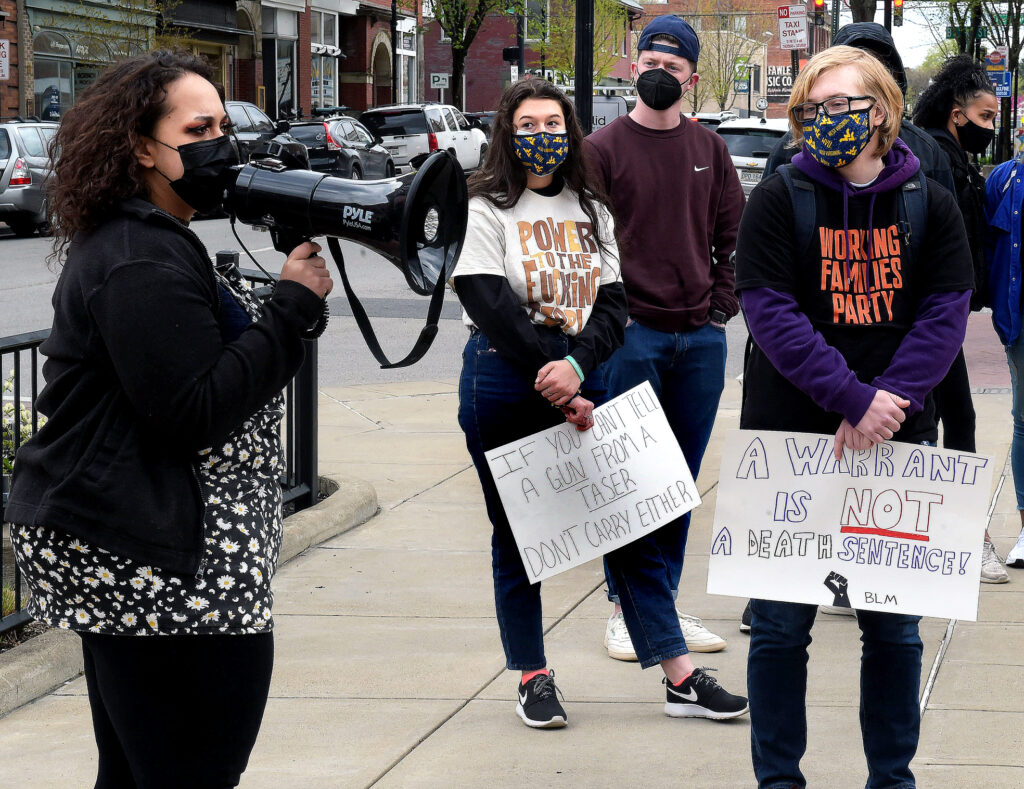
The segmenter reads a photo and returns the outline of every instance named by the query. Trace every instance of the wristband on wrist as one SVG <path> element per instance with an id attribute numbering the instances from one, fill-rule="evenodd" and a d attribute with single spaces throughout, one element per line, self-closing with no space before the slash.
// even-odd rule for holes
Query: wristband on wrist
<path id="1" fill-rule="evenodd" d="M 578 364 L 571 355 L 564 357 L 564 360 L 568 362 L 578 376 L 581 384 L 582 384 L 584 380 L 584 376 L 582 370 Z"/>

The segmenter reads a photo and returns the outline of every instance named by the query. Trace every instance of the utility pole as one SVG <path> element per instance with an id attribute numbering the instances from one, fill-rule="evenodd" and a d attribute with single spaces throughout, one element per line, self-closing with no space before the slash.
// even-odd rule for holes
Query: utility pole
<path id="1" fill-rule="evenodd" d="M 594 30 L 594 0 L 581 0 L 577 4 L 575 38 L 575 103 L 578 119 L 586 136 L 592 131 L 593 115 L 593 52 Z"/>
<path id="2" fill-rule="evenodd" d="M 887 31 L 891 32 L 892 28 L 892 0 L 884 0 L 884 8 L 883 25 Z"/>
<path id="3" fill-rule="evenodd" d="M 392 103 L 396 104 L 400 102 L 399 92 L 400 88 L 399 60 L 398 49 L 399 44 L 398 33 L 398 15 L 397 0 L 392 0 L 391 5 L 391 22 L 390 29 L 392 44 Z"/>

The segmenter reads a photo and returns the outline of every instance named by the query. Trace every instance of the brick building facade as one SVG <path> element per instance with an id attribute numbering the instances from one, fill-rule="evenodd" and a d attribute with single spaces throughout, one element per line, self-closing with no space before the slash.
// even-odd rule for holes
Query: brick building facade
<path id="1" fill-rule="evenodd" d="M 511 64 L 503 61 L 502 49 L 516 46 L 516 15 L 501 13 L 488 16 L 471 44 L 465 65 L 464 111 L 488 111 L 496 108 L 502 92 L 511 82 Z M 438 23 L 432 19 L 424 19 L 423 56 L 425 79 L 424 97 L 429 100 L 451 101 L 451 90 L 433 90 L 429 88 L 430 73 L 452 74 L 451 48 Z M 632 60 L 635 37 L 632 33 L 639 29 L 635 20 L 640 8 L 635 2 L 623 3 L 627 12 L 624 16 L 620 43 L 615 43 L 615 58 L 607 77 L 602 80 L 599 90 L 611 92 L 628 89 L 630 84 L 630 64 Z M 525 60 L 527 72 L 538 76 L 543 75 L 559 84 L 558 76 L 543 59 L 541 53 L 535 43 L 527 39 Z"/>

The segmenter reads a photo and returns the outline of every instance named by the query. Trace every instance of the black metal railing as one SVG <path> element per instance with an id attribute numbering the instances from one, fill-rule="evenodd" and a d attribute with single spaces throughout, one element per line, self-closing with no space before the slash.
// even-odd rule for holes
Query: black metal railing
<path id="1" fill-rule="evenodd" d="M 297 374 L 285 389 L 286 413 L 281 427 L 285 453 L 285 467 L 281 476 L 284 504 L 296 512 L 316 503 L 319 491 L 317 460 L 317 340 L 305 341 L 305 359 Z M 2 398 L 3 413 L 2 428 L 4 466 L 3 473 L 2 506 L 7 504 L 10 471 L 7 461 L 27 439 L 39 429 L 41 418 L 36 409 L 38 391 L 41 384 L 39 347 L 49 334 L 49 329 L 0 339 L 0 377 L 6 382 Z M 0 553 L 0 587 L 3 601 L 0 610 L 0 635 L 25 624 L 30 619 L 24 609 L 27 598 L 27 591 L 13 557 L 9 535 L 10 526 L 3 523 Z M 272 287 L 273 281 L 260 272 L 243 270 L 242 274 L 255 288 Z"/>

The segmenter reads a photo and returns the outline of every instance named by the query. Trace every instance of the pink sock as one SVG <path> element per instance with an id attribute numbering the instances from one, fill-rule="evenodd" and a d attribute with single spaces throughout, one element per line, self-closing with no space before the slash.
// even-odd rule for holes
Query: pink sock
<path id="1" fill-rule="evenodd" d="M 688 673 L 677 682 L 676 683 L 672 683 L 674 687 L 677 687 L 687 680 L 692 675 L 693 671 L 692 670 Z"/>
<path id="2" fill-rule="evenodd" d="M 521 684 L 525 684 L 534 677 L 538 675 L 548 675 L 549 673 L 548 669 L 544 668 L 544 669 L 537 670 L 523 673 L 521 680 Z"/>

